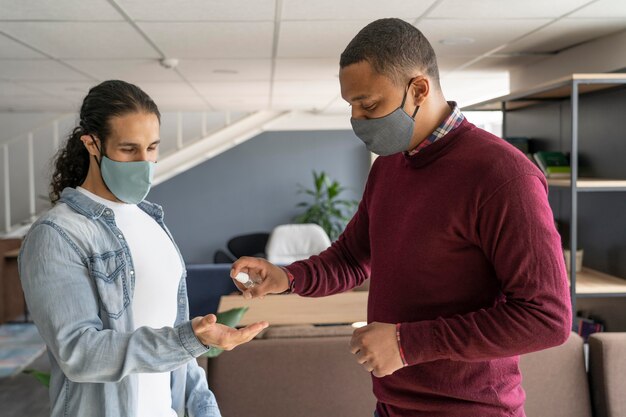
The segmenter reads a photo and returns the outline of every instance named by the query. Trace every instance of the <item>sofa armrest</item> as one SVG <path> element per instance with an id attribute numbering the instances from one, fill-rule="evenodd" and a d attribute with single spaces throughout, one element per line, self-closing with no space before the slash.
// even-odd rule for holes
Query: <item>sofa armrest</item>
<path id="1" fill-rule="evenodd" d="M 615 417 L 626 416 L 626 397 L 624 393 L 624 384 L 626 380 L 626 333 L 594 333 L 589 338 L 589 371 L 591 386 L 591 391 L 596 417 Z"/>

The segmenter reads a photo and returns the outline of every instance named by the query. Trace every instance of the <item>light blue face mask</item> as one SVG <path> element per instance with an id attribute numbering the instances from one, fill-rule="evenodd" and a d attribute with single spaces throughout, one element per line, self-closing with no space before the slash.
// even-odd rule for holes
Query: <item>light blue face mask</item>
<path id="1" fill-rule="evenodd" d="M 385 116 L 379 118 L 361 119 L 357 119 L 351 118 L 351 124 L 355 133 L 365 144 L 369 151 L 381 156 L 385 156 L 390 155 L 408 150 L 413 133 L 415 124 L 414 118 L 420 106 L 417 106 L 412 116 L 404 110 L 404 106 L 408 92 L 408 87 L 405 91 L 401 105 L 396 110 Z M 412 78 L 409 83 L 409 87 L 413 80 Z"/>
<path id="2" fill-rule="evenodd" d="M 121 162 L 112 160 L 105 156 L 100 148 L 99 149 L 101 156 L 101 161 L 97 160 L 103 180 L 106 185 L 113 195 L 121 201 L 130 204 L 137 204 L 144 200 L 150 189 L 154 175 L 155 163 L 150 161 L 143 161 Z"/>

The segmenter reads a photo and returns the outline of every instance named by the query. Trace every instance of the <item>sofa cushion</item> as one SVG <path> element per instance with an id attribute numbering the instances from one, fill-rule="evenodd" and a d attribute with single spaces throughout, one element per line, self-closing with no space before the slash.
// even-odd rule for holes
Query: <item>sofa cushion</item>
<path id="1" fill-rule="evenodd" d="M 522 356 L 520 360 L 520 368 L 523 378 L 522 384 L 526 394 L 525 410 L 527 417 L 591 417 L 591 405 L 586 371 L 584 361 L 583 340 L 573 332 L 567 342 L 560 346 Z"/>
<path id="2" fill-rule="evenodd" d="M 313 417 L 328 416 L 357 417 L 373 415 L 376 401 L 372 392 L 370 374 L 360 367 L 349 350 L 350 336 L 314 337 L 256 339 L 210 360 L 208 364 L 208 380 L 224 416 L 287 417 Z"/>

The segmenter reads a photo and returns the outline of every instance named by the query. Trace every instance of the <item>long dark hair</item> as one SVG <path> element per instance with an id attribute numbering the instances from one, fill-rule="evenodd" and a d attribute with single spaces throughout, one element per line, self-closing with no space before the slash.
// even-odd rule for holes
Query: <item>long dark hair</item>
<path id="1" fill-rule="evenodd" d="M 105 142 L 110 133 L 111 128 L 109 123 L 111 118 L 137 112 L 143 112 L 156 115 L 160 123 L 160 113 L 154 101 L 143 91 L 135 85 L 119 80 L 109 80 L 91 88 L 83 101 L 80 112 L 79 125 L 73 129 L 64 146 L 60 149 L 55 157 L 53 173 L 50 186 L 50 199 L 53 204 L 58 201 L 64 188 L 69 187 L 75 188 L 84 182 L 88 172 L 90 155 L 81 140 L 81 136 L 89 134 L 100 139 L 101 150 L 105 150 Z"/>

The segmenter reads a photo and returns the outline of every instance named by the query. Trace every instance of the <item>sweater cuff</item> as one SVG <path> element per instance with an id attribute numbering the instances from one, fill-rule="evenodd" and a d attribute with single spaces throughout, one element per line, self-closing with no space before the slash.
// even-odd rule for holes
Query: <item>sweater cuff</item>
<path id="1" fill-rule="evenodd" d="M 282 268 L 287 272 L 287 274 L 290 280 L 290 290 L 292 293 L 301 294 L 305 291 L 308 286 L 306 282 L 307 276 L 306 270 L 304 270 L 304 266 L 299 262 L 297 262 Z"/>
<path id="2" fill-rule="evenodd" d="M 287 293 L 292 293 L 294 292 L 295 280 L 294 276 L 286 267 L 280 266 L 280 267 L 286 274 L 288 278 L 289 289 L 285 292 Z"/>
<path id="3" fill-rule="evenodd" d="M 179 338 L 183 347 L 187 350 L 190 355 L 196 358 L 208 352 L 211 348 L 202 344 L 196 336 L 193 330 L 191 321 L 187 321 L 178 326 L 176 330 L 177 330 Z"/>
<path id="4" fill-rule="evenodd" d="M 404 323 L 397 324 L 397 335 L 399 342 L 401 355 L 403 355 L 403 362 L 410 366 L 441 359 L 445 359 L 440 350 L 441 345 L 441 341 L 439 337 L 439 323 L 435 320 L 424 321 Z"/>

